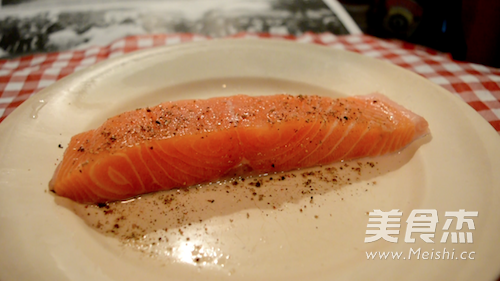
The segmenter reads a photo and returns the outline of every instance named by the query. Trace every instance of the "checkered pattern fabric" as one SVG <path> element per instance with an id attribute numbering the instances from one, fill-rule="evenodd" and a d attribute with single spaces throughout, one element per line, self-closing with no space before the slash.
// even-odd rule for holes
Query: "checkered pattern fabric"
<path id="1" fill-rule="evenodd" d="M 242 33 L 231 37 L 236 38 L 255 38 L 288 40 L 304 43 L 320 44 L 339 49 L 356 52 L 371 57 L 387 61 L 414 72 L 445 88 L 459 97 L 471 106 L 482 116 L 500 133 L 500 69 L 492 68 L 470 63 L 453 61 L 449 55 L 437 52 L 431 49 L 395 40 L 383 40 L 365 35 L 336 36 L 328 33 L 324 34 L 316 34 L 308 33 L 300 37 Z M 157 46 L 179 44 L 185 42 L 208 40 L 211 38 L 190 34 L 163 34 L 159 35 L 145 35 L 129 37 L 118 40 L 107 46 L 56 53 L 34 55 L 8 60 L 0 60 L 0 123 L 23 102 L 35 93 L 65 76 L 103 60 L 141 49 L 151 48 Z"/>

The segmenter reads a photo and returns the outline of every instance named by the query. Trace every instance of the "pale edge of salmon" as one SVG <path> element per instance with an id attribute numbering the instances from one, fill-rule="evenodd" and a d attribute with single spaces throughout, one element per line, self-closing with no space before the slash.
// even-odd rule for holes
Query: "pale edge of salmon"
<path id="1" fill-rule="evenodd" d="M 415 132 L 415 136 L 412 142 L 429 134 L 430 134 L 429 124 L 424 118 L 418 115 L 399 104 L 391 100 L 384 95 L 377 93 L 363 96 L 356 96 L 356 98 L 363 99 L 370 101 L 376 100 L 380 100 L 394 108 L 400 112 L 407 117 L 410 121 L 416 125 L 415 127 L 416 131 Z"/>

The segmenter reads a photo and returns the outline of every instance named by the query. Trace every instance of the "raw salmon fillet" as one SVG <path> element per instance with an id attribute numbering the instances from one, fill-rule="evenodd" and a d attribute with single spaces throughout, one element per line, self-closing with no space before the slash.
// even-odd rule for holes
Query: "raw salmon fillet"
<path id="1" fill-rule="evenodd" d="M 188 186 L 251 172 L 257 174 L 278 172 L 364 157 L 371 157 L 398 151 L 428 132 L 428 124 L 426 120 L 379 94 L 335 99 L 316 96 L 293 96 L 283 95 L 252 97 L 243 95 L 202 100 L 189 100 L 166 102 L 156 106 L 123 113 L 109 119 L 97 129 L 78 134 L 72 138 L 50 184 L 51 189 L 58 195 L 83 203 L 95 203 L 127 199 L 142 194 L 156 191 Z"/>

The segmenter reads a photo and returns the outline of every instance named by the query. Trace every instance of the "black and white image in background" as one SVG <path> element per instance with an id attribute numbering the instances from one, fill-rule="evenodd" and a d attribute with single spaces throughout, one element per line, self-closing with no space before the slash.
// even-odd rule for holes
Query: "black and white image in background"
<path id="1" fill-rule="evenodd" d="M 2 0 L 2 7 L 0 11 L 0 58 L 10 58 L 27 54 L 53 52 L 74 49 L 83 49 L 93 46 L 102 46 L 124 37 L 133 35 L 167 33 L 192 33 L 216 38 L 243 32 L 301 36 L 305 32 L 323 33 L 328 32 L 339 35 L 356 33 L 356 27 L 345 21 L 347 14 L 340 7 L 340 13 L 334 9 L 339 4 L 333 0 L 188 0 L 110 1 L 56 0 Z"/>

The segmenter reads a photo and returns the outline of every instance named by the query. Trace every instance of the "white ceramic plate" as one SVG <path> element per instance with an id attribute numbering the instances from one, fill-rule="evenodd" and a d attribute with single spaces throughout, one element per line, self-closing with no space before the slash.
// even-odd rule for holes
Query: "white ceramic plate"
<path id="1" fill-rule="evenodd" d="M 0 125 L 0 280 L 17 280 L 248 280 L 493 280 L 500 271 L 500 140 L 496 132 L 472 109 L 445 90 L 416 75 L 395 66 L 355 54 L 312 45 L 266 40 L 216 40 L 152 49 L 109 60 L 74 74 L 49 87 L 24 103 Z M 282 92 L 295 94 L 354 95 L 380 92 L 426 118 L 433 136 L 416 143 L 398 155 L 379 159 L 379 172 L 337 189 L 331 189 L 316 195 L 312 205 L 308 196 L 291 199 L 281 198 L 276 209 L 263 207 L 255 203 L 214 204 L 202 222 L 184 226 L 184 231 L 193 235 L 190 242 L 181 235 L 171 239 L 173 251 L 147 255 L 93 229 L 65 203 L 47 192 L 47 185 L 63 152 L 57 144 L 66 145 L 73 134 L 95 127 L 107 118 L 122 111 L 170 100 L 242 93 L 260 95 Z M 402 210 L 401 230 L 398 243 L 379 241 L 364 244 L 369 210 Z M 439 243 L 446 211 L 479 211 L 475 219 L 474 242 L 463 244 Z M 434 244 L 425 243 L 418 238 L 415 244 L 404 243 L 406 219 L 413 209 L 437 209 L 439 221 Z M 407 255 L 410 249 L 433 252 L 446 250 L 458 256 L 462 251 L 473 252 L 473 260 L 425 260 L 416 258 L 395 260 L 367 260 L 366 251 L 401 251 Z M 218 262 L 193 263 L 197 244 L 218 257 Z M 186 197 L 192 208 L 213 194 L 199 192 Z"/>

